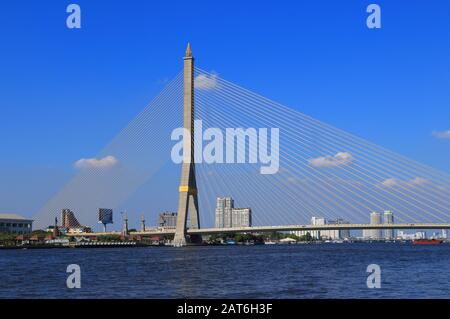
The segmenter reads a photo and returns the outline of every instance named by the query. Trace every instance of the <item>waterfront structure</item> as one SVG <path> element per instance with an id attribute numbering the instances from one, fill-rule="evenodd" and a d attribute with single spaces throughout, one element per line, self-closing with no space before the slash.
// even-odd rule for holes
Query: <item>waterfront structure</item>
<path id="1" fill-rule="evenodd" d="M 316 226 L 321 225 L 325 225 L 326 223 L 326 222 L 325 218 L 321 217 L 314 217 L 314 215 L 311 219 L 311 225 L 315 225 Z M 321 236 L 327 234 L 322 232 L 325 232 L 323 231 L 314 231 L 310 232 L 311 236 L 315 239 L 321 239 Z"/>
<path id="2" fill-rule="evenodd" d="M 183 139 L 183 143 L 184 156 L 182 165 L 181 178 L 179 189 L 179 200 L 177 221 L 175 234 L 173 242 L 174 246 L 183 246 L 187 244 L 187 219 L 189 214 L 190 225 L 190 229 L 196 229 L 200 228 L 196 178 L 195 173 L 194 150 L 194 60 L 191 49 L 190 44 L 188 44 L 184 59 L 184 108 L 183 119 L 185 132 L 189 132 L 191 136 L 187 136 Z M 192 242 L 201 242 L 201 235 L 193 235 L 188 239 Z"/>
<path id="3" fill-rule="evenodd" d="M 404 231 L 399 230 L 397 234 L 397 239 L 402 240 L 410 240 L 425 239 L 427 238 L 426 233 L 427 232 L 421 231 L 419 231 L 413 234 L 407 233 Z"/>
<path id="4" fill-rule="evenodd" d="M 330 230 L 326 231 L 325 236 L 332 240 L 338 240 L 347 239 L 351 237 L 350 230 L 348 229 L 338 229 L 336 230 Z M 339 219 L 327 221 L 326 224 L 339 225 L 350 224 L 350 222 L 346 221 L 341 218 L 337 218 Z"/>
<path id="5" fill-rule="evenodd" d="M 426 239 L 427 237 L 427 235 L 425 231 L 418 231 L 420 232 L 416 232 L 415 237 L 416 235 L 416 239 Z"/>
<path id="6" fill-rule="evenodd" d="M 388 211 L 384 211 L 383 219 L 383 223 L 386 224 L 394 224 L 394 216 L 392 211 L 386 210 Z M 392 229 L 388 229 L 384 230 L 384 238 L 387 240 L 393 240 L 395 237 L 394 230 Z"/>
<path id="7" fill-rule="evenodd" d="M 312 236 L 311 237 L 315 239 L 320 240 L 322 236 L 328 235 L 329 230 L 314 230 L 310 231 L 291 231 L 290 233 L 300 237 L 307 235 L 308 233 Z M 311 225 L 318 226 L 327 224 L 325 218 L 321 217 L 314 217 L 314 215 L 311 219 Z"/>
<path id="8" fill-rule="evenodd" d="M 291 231 L 290 233 L 295 235 L 299 237 L 306 235 L 308 232 L 312 238 L 319 240 L 321 239 L 336 240 L 340 240 L 350 238 L 350 229 L 345 229 L 339 228 L 341 229 L 320 230 L 306 231 Z M 328 225 L 339 225 L 350 224 L 349 222 L 344 220 L 341 218 L 334 220 L 327 221 L 324 217 L 311 217 L 311 225 L 315 226 Z"/>
<path id="9" fill-rule="evenodd" d="M 65 234 L 76 234 L 91 233 L 92 231 L 93 230 L 89 227 L 85 226 L 81 226 L 79 227 L 73 227 L 66 229 L 65 230 Z M 61 231 L 63 231 L 62 229 Z"/>
<path id="10" fill-rule="evenodd" d="M 252 213 L 251 208 L 234 208 L 234 201 L 232 197 L 221 197 L 217 198 L 215 214 L 215 228 L 225 228 L 248 227 L 252 227 Z"/>
<path id="11" fill-rule="evenodd" d="M 170 212 L 166 211 L 159 214 L 158 225 L 161 227 L 172 228 L 176 228 L 177 223 L 177 219 L 178 215 L 176 212 Z"/>
<path id="12" fill-rule="evenodd" d="M 15 214 L 0 214 L 0 233 L 19 234 L 30 234 L 32 231 L 32 226 L 33 220 L 25 218 L 19 215 Z"/>

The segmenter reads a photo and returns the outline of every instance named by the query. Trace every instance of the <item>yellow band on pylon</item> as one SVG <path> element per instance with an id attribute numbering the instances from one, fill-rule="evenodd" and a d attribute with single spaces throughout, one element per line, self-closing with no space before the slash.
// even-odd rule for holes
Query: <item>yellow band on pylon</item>
<path id="1" fill-rule="evenodd" d="M 195 188 L 184 185 L 180 186 L 179 187 L 179 192 L 187 192 L 191 194 L 195 194 L 197 193 L 197 189 Z"/>

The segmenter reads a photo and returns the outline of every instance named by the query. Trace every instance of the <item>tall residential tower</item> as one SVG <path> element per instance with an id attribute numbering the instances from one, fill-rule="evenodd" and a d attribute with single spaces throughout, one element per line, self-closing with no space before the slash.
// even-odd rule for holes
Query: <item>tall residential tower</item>
<path id="1" fill-rule="evenodd" d="M 394 219 L 393 212 L 391 211 L 384 211 L 384 224 L 394 224 Z M 395 239 L 395 234 L 393 229 L 385 229 L 384 232 L 384 238 L 387 240 L 391 240 Z"/>

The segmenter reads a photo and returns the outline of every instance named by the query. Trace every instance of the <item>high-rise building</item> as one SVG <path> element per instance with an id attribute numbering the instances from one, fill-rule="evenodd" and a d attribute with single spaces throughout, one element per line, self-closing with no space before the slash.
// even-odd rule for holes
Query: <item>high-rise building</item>
<path id="1" fill-rule="evenodd" d="M 363 236 L 365 239 L 380 240 L 382 237 L 382 230 L 380 229 L 371 229 L 369 230 L 364 230 L 363 232 Z M 372 225 L 376 225 L 381 224 L 381 214 L 377 212 L 372 212 L 370 215 L 370 224 Z"/>
<path id="2" fill-rule="evenodd" d="M 74 212 L 69 209 L 62 209 L 61 216 L 61 224 L 62 228 L 70 229 L 71 228 L 81 228 L 82 226 L 78 221 L 76 217 L 75 216 Z"/>
<path id="3" fill-rule="evenodd" d="M 217 198 L 215 214 L 215 224 L 216 228 L 228 228 L 232 227 L 232 210 L 234 207 L 234 200 L 230 197 L 219 197 L 221 198 Z"/>
<path id="4" fill-rule="evenodd" d="M 217 199 L 215 214 L 215 227 L 219 228 L 250 227 L 252 224 L 252 212 L 250 208 L 234 208 L 234 200 L 230 197 L 221 197 Z"/>
<path id="5" fill-rule="evenodd" d="M 394 219 L 393 212 L 391 211 L 384 211 L 383 222 L 385 224 L 394 224 Z M 385 229 L 384 232 L 384 238 L 387 240 L 391 240 L 395 238 L 394 229 Z"/>
<path id="6" fill-rule="evenodd" d="M 175 228 L 177 223 L 177 215 L 179 215 L 175 212 L 170 212 L 166 211 L 159 214 L 159 217 L 158 224 L 160 227 Z"/>
<path id="7" fill-rule="evenodd" d="M 252 213 L 250 208 L 233 208 L 232 211 L 232 227 L 251 227 L 252 223 Z"/>

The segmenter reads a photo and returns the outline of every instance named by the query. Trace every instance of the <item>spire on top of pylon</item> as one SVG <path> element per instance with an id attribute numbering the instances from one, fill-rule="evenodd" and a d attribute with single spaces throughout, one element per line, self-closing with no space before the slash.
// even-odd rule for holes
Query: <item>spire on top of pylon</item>
<path id="1" fill-rule="evenodd" d="M 185 56 L 188 57 L 192 57 L 192 53 L 190 45 L 190 43 L 188 42 L 186 50 L 186 52 Z"/>

